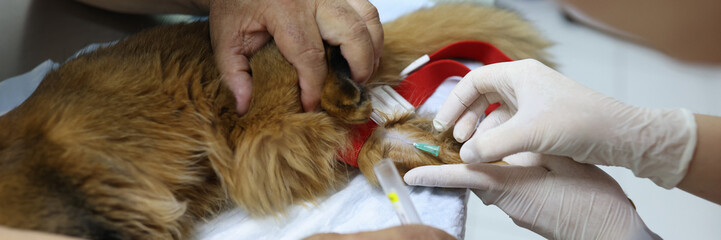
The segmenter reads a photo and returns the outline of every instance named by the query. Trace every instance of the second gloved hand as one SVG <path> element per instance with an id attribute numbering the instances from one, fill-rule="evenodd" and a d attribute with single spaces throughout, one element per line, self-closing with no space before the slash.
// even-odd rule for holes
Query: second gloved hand
<path id="1" fill-rule="evenodd" d="M 487 205 L 492 204 L 497 206 L 510 216 L 516 224 L 550 239 L 659 239 L 656 235 L 649 231 L 618 184 L 609 176 L 597 167 L 592 165 L 577 163 L 568 158 L 530 153 L 520 153 L 503 159 L 511 165 L 505 166 L 484 163 L 431 166 L 418 167 L 406 173 L 404 180 L 411 185 L 460 188 L 469 188 Z"/>
<path id="2" fill-rule="evenodd" d="M 465 162 L 494 161 L 515 153 L 527 151 L 571 157 L 578 162 L 626 167 L 632 170 L 637 176 L 649 178 L 662 187 L 671 188 L 677 185 L 684 177 L 695 148 L 696 128 L 694 116 L 686 109 L 667 110 L 643 108 L 627 105 L 583 86 L 535 60 L 522 60 L 513 62 L 494 64 L 475 69 L 463 78 L 453 90 L 434 120 L 434 125 L 438 131 L 455 125 L 454 136 L 460 143 L 468 140 L 461 149 L 461 157 Z M 476 123 L 489 103 L 502 102 L 502 107 L 493 112 L 476 128 Z"/>

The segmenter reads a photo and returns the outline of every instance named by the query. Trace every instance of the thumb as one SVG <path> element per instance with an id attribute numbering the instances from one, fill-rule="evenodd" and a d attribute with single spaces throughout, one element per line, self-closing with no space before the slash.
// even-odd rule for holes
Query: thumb
<path id="1" fill-rule="evenodd" d="M 217 45 L 214 48 L 216 64 L 223 80 L 234 95 L 237 104 L 236 109 L 239 114 L 245 114 L 249 107 L 251 99 L 252 85 L 251 71 L 250 67 L 249 56 L 267 43 L 269 36 L 265 33 L 249 33 L 242 35 L 245 43 L 228 42 L 226 39 L 219 40 Z"/>
<path id="2" fill-rule="evenodd" d="M 475 135 L 461 147 L 460 156 L 463 161 L 468 163 L 483 162 L 488 162 L 500 160 L 505 157 L 517 153 L 527 151 L 533 140 L 533 132 L 527 121 L 521 121 L 517 114 L 507 121 L 491 129 L 481 132 L 477 131 Z"/>
<path id="3" fill-rule="evenodd" d="M 252 80 L 250 74 L 244 69 L 248 69 L 247 60 L 244 55 L 236 55 L 235 57 L 238 61 L 229 60 L 237 63 L 239 68 L 238 71 L 229 67 L 231 69 L 225 69 L 222 77 L 224 81 L 233 94 L 236 101 L 236 110 L 238 114 L 242 115 L 247 112 L 250 104 L 252 88 Z"/>
<path id="4" fill-rule="evenodd" d="M 515 174 L 512 171 L 513 166 L 504 166 L 482 163 L 473 165 L 463 164 L 455 164 L 417 167 L 407 172 L 404 177 L 404 180 L 407 184 L 417 186 L 457 188 L 469 188 L 484 191 L 490 189 L 494 189 L 502 186 L 507 174 Z"/>

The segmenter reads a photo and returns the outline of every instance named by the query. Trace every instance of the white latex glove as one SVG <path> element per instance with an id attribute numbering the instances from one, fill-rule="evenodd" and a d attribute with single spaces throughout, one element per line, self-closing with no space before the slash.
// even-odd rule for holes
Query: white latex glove
<path id="1" fill-rule="evenodd" d="M 577 163 L 569 158 L 531 153 L 520 153 L 503 159 L 511 166 L 496 165 L 483 163 L 447 165 L 418 167 L 407 172 L 403 179 L 410 185 L 459 188 L 469 188 L 487 205 L 492 204 L 497 206 L 510 216 L 514 223 L 550 239 L 660 239 L 647 228 L 618 184 L 609 176 L 594 165 Z"/>
<path id="2" fill-rule="evenodd" d="M 461 157 L 465 162 L 494 161 L 515 153 L 526 151 L 571 157 L 578 162 L 626 167 L 632 170 L 636 176 L 649 178 L 658 185 L 667 188 L 674 188 L 684 177 L 696 146 L 696 124 L 692 113 L 685 109 L 665 110 L 630 106 L 585 87 L 535 60 L 523 60 L 494 64 L 475 69 L 463 78 L 451 93 L 434 120 L 435 130 L 443 130 L 455 124 L 454 135 L 459 142 L 467 141 L 461 149 Z M 502 102 L 502 107 L 492 113 L 476 127 L 476 123 L 489 103 Z"/>

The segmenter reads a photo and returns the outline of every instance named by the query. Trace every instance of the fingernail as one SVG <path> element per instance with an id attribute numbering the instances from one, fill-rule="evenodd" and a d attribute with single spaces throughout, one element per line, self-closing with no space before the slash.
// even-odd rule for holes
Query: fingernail
<path id="1" fill-rule="evenodd" d="M 461 160 L 462 160 L 467 163 L 476 163 L 481 161 L 480 157 L 479 156 L 476 152 L 473 145 L 467 143 L 463 145 L 462 146 L 459 153 L 460 155 Z"/>
<path id="2" fill-rule="evenodd" d="M 462 143 L 466 141 L 470 138 L 470 136 L 472 133 L 472 131 L 465 131 L 462 136 L 458 137 L 456 137 L 454 136 L 456 141 L 460 143 Z"/>
<path id="3" fill-rule="evenodd" d="M 240 99 L 236 97 L 236 113 L 240 116 L 246 114 L 249 109 L 249 104 L 242 104 Z"/>
<path id="4" fill-rule="evenodd" d="M 433 126 L 436 131 L 445 131 L 448 127 L 447 128 L 447 123 L 445 123 L 437 119 L 434 119 L 433 122 Z"/>
<path id="5" fill-rule="evenodd" d="M 236 109 L 236 113 L 238 116 L 242 116 L 247 113 L 247 108 L 244 108 L 240 106 L 239 105 Z"/>
<path id="6" fill-rule="evenodd" d="M 412 169 L 405 174 L 403 178 L 405 183 L 409 185 L 417 185 L 417 178 L 413 176 L 415 174 L 411 173 L 414 171 Z"/>

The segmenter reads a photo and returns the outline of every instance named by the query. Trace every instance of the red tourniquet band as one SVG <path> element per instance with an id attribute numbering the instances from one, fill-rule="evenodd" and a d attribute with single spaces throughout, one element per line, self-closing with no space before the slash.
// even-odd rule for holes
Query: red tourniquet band
<path id="1" fill-rule="evenodd" d="M 430 61 L 411 74 L 398 85 L 394 89 L 416 108 L 422 105 L 435 91 L 440 84 L 450 77 L 457 76 L 464 76 L 471 70 L 463 64 L 447 58 L 462 58 L 474 60 L 481 62 L 486 65 L 501 62 L 513 61 L 495 47 L 485 42 L 477 41 L 459 41 L 445 47 L 430 55 L 429 54 Z M 357 167 L 357 158 L 361 148 L 365 142 L 377 126 L 373 121 L 369 120 L 367 123 L 358 125 L 351 131 L 353 135 L 352 143 L 353 147 L 351 151 L 344 153 L 342 161 L 351 165 Z M 498 107 L 501 103 L 493 103 L 485 111 L 486 116 Z"/>

